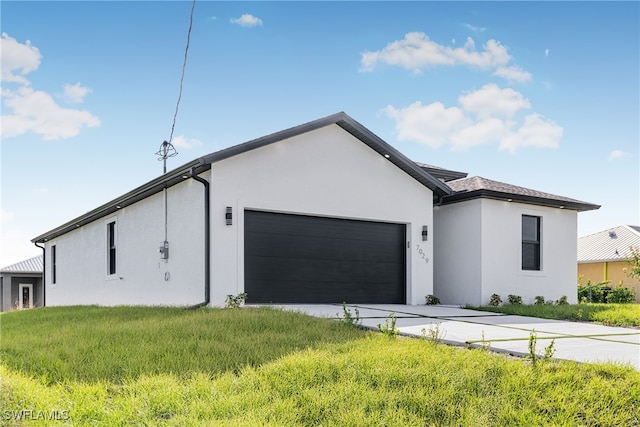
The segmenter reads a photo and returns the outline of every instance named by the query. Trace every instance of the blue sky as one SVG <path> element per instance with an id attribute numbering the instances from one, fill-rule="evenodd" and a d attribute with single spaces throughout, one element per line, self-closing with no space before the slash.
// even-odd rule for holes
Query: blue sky
<path id="1" fill-rule="evenodd" d="M 341 111 L 348 114 L 414 160 L 602 205 L 602 209 L 578 215 L 578 236 L 623 224 L 640 224 L 640 122 L 640 2 L 221 2 L 197 1 L 183 89 L 173 140 L 179 154 L 168 163 L 169 170 L 207 153 Z M 163 173 L 155 154 L 163 140 L 169 138 L 177 97 L 192 2 L 2 2 L 2 121 L 0 221 L 0 266 L 40 254 L 30 239 L 92 209 Z"/>

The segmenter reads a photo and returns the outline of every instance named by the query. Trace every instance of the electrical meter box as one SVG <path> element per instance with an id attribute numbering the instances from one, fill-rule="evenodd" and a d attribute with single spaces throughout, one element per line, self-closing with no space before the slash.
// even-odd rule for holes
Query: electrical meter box
<path id="1" fill-rule="evenodd" d="M 169 245 L 168 241 L 163 241 L 165 242 L 162 242 L 159 248 L 159 252 L 161 257 L 161 259 L 169 259 Z"/>

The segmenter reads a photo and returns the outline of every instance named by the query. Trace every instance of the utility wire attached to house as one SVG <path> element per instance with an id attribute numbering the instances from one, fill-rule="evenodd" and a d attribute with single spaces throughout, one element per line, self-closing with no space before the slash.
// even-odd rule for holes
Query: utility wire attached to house
<path id="1" fill-rule="evenodd" d="M 182 95 L 185 72 L 190 42 L 190 38 L 192 27 L 196 0 L 193 0 L 190 16 L 187 35 L 187 39 L 180 80 L 178 99 L 177 99 L 170 135 L 168 141 L 164 140 L 156 154 L 159 161 L 163 161 L 163 174 L 167 173 L 167 159 L 171 157 L 175 157 L 178 153 L 172 143 L 173 136 L 180 103 Z M 163 191 L 164 199 L 164 240 L 161 244 L 160 249 L 161 259 L 168 263 L 169 255 L 168 228 L 168 208 L 167 189 L 166 184 Z M 169 272 L 165 271 L 164 280 L 168 281 L 170 276 Z"/>
<path id="2" fill-rule="evenodd" d="M 161 145 L 159 150 L 156 153 L 159 161 L 163 161 L 163 173 L 166 173 L 166 160 L 171 157 L 175 157 L 178 153 L 174 146 L 172 144 L 172 140 L 183 90 L 183 85 L 187 60 L 191 33 L 196 0 L 194 0 L 192 5 L 187 35 L 187 39 L 183 62 L 179 88 L 179 92 L 170 133 L 169 139 L 164 141 Z"/>

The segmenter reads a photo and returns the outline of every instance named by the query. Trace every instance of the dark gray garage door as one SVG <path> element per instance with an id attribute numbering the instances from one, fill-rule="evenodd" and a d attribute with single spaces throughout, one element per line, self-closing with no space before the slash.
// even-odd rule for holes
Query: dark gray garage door
<path id="1" fill-rule="evenodd" d="M 248 294 L 248 303 L 405 303 L 405 225 L 252 211 L 246 210 L 245 215 L 245 290 Z"/>

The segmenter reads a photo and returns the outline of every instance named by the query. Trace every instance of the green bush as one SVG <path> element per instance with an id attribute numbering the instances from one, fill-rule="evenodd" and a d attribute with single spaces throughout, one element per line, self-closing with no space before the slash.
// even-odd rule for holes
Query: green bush
<path id="1" fill-rule="evenodd" d="M 568 297 L 566 296 L 562 296 L 556 301 L 556 305 L 568 305 Z"/>
<path id="2" fill-rule="evenodd" d="M 621 286 L 614 287 L 607 293 L 606 300 L 607 303 L 623 303 L 623 304 L 635 302 L 635 290 L 619 285 Z"/>
<path id="3" fill-rule="evenodd" d="M 437 305 L 441 304 L 441 303 L 440 299 L 435 296 L 430 294 L 425 297 L 426 305 Z"/>
<path id="4" fill-rule="evenodd" d="M 545 301 L 544 296 L 535 296 L 535 301 L 534 305 L 544 305 L 545 303 Z"/>
<path id="5" fill-rule="evenodd" d="M 508 296 L 508 303 L 514 305 L 514 304 L 518 304 L 521 305 L 522 303 L 522 297 L 518 295 L 510 294 Z"/>
<path id="6" fill-rule="evenodd" d="M 607 281 L 604 281 L 596 284 L 592 284 L 589 280 L 586 285 L 578 284 L 578 301 L 583 302 L 601 303 L 605 303 L 605 295 L 604 288 L 611 282 Z"/>
<path id="7" fill-rule="evenodd" d="M 497 294 L 494 293 L 490 298 L 489 305 L 492 306 L 496 307 L 500 305 L 502 302 L 502 301 L 501 297 Z"/>

